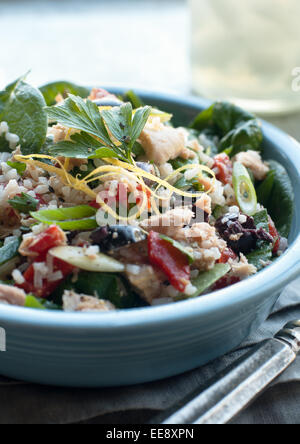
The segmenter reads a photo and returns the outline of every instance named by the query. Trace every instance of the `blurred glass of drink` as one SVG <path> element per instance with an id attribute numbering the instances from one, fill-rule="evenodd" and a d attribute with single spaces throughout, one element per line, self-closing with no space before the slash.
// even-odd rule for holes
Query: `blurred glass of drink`
<path id="1" fill-rule="evenodd" d="M 300 109 L 300 75 L 300 42 L 300 0 L 190 0 L 192 27 L 192 71 L 193 91 L 212 99 L 223 99 L 230 100 L 251 111 L 267 114 L 277 114 L 291 112 Z"/>

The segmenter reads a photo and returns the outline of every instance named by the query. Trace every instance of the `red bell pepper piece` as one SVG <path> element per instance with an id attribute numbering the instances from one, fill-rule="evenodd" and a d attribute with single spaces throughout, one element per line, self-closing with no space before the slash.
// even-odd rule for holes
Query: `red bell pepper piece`
<path id="1" fill-rule="evenodd" d="M 39 202 L 39 206 L 44 205 L 46 205 L 46 202 L 42 196 L 43 195 L 37 194 L 36 193 L 36 198 Z"/>
<path id="2" fill-rule="evenodd" d="M 74 269 L 74 267 L 63 261 L 57 258 L 53 258 L 53 272 L 60 271 L 62 272 L 63 278 L 56 281 L 50 282 L 46 279 L 43 280 L 43 287 L 37 289 L 34 285 L 34 268 L 32 263 L 26 271 L 23 276 L 25 280 L 23 284 L 15 286 L 23 289 L 26 293 L 31 293 L 38 297 L 42 298 L 46 298 L 52 294 L 53 292 L 68 275 L 71 274 Z M 38 261 L 34 262 L 37 263 Z"/>
<path id="3" fill-rule="evenodd" d="M 150 263 L 154 266 L 162 270 L 166 275 L 171 285 L 179 291 L 184 292 L 186 287 L 190 281 L 190 269 L 188 257 L 170 243 L 160 238 L 159 234 L 153 231 L 150 231 L 148 239 L 148 251 Z"/>
<path id="4" fill-rule="evenodd" d="M 29 246 L 29 250 L 34 253 L 37 253 L 39 259 L 45 259 L 47 253 L 50 249 L 64 244 L 65 240 L 65 235 L 63 231 L 59 227 L 55 225 L 51 225 L 51 226 L 41 233 L 37 235 L 33 243 Z"/>
<path id="5" fill-rule="evenodd" d="M 15 285 L 23 289 L 28 293 L 32 293 L 37 296 L 45 298 L 49 296 L 64 279 L 67 276 L 74 270 L 74 267 L 59 259 L 55 258 L 53 260 L 53 272 L 60 271 L 62 272 L 63 278 L 54 282 L 50 282 L 46 279 L 43 280 L 43 287 L 37 289 L 34 285 L 34 267 L 32 263 L 23 275 L 25 282 L 21 285 Z M 65 244 L 65 236 L 63 231 L 59 227 L 52 225 L 43 232 L 37 235 L 33 243 L 28 247 L 30 251 L 36 253 L 37 255 L 34 260 L 34 263 L 39 263 L 44 262 L 50 249 Z"/>
<path id="6" fill-rule="evenodd" d="M 214 291 L 215 291 L 226 288 L 239 282 L 240 282 L 240 278 L 236 277 L 227 277 L 225 276 L 217 281 L 214 285 L 212 289 Z"/>
<path id="7" fill-rule="evenodd" d="M 136 202 L 138 206 L 141 206 L 144 200 L 144 193 L 146 194 L 147 200 L 147 209 L 150 211 L 152 207 L 151 202 L 151 194 L 150 190 L 146 189 L 144 192 L 142 185 L 139 184 L 136 189 L 140 192 L 138 197 L 136 198 Z"/>
<path id="8" fill-rule="evenodd" d="M 96 209 L 100 209 L 101 207 L 102 206 L 98 203 L 96 202 L 98 201 L 94 200 L 90 202 L 89 203 L 88 205 Z"/>
<path id="9" fill-rule="evenodd" d="M 236 259 L 237 257 L 237 256 L 232 249 L 228 248 L 225 248 L 222 252 L 221 258 L 218 261 L 218 263 L 220 263 L 224 264 L 228 262 L 230 258 L 231 259 Z"/>
<path id="10" fill-rule="evenodd" d="M 279 249 L 280 245 L 280 236 L 277 230 L 273 221 L 269 215 L 269 230 L 270 234 L 274 239 L 274 241 L 273 254 L 276 255 Z"/>
<path id="11" fill-rule="evenodd" d="M 232 184 L 233 166 L 232 162 L 226 153 L 222 153 L 214 157 L 214 163 L 213 168 L 216 168 L 220 171 L 216 174 L 216 178 L 224 184 Z"/>

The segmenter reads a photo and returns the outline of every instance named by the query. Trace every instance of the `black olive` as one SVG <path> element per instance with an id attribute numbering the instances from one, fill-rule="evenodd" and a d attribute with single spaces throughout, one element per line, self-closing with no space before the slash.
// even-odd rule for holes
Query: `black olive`
<path id="1" fill-rule="evenodd" d="M 237 254 L 242 253 L 246 255 L 252 251 L 257 247 L 257 241 L 262 240 L 271 243 L 274 241 L 271 235 L 261 228 L 257 230 L 253 218 L 248 216 L 245 222 L 241 223 L 239 220 L 239 215 L 233 214 L 227 214 L 217 220 L 215 226 L 221 237 L 226 241 L 228 246 Z"/>
<path id="2" fill-rule="evenodd" d="M 138 227 L 128 226 L 109 226 L 101 227 L 96 230 L 92 233 L 90 237 L 94 245 L 99 245 L 101 252 L 108 252 L 114 250 L 136 243 L 143 241 L 147 238 L 146 234 Z"/>
<path id="3" fill-rule="evenodd" d="M 155 176 L 157 175 L 156 172 L 154 165 L 148 162 L 136 162 L 137 167 L 148 173 L 149 173 Z M 149 179 L 145 179 L 144 177 L 144 181 L 146 185 L 150 187 L 153 186 L 154 182 Z"/>
<path id="4" fill-rule="evenodd" d="M 77 231 L 72 231 L 68 233 L 67 233 L 66 237 L 67 235 L 67 238 L 68 244 L 72 244 L 72 242 L 80 232 L 81 231 L 75 230 Z"/>
<path id="5" fill-rule="evenodd" d="M 108 106 L 109 107 L 119 107 L 121 106 L 123 102 L 116 98 L 112 97 L 102 97 L 104 98 L 97 99 L 93 101 L 97 106 L 102 107 Z"/>

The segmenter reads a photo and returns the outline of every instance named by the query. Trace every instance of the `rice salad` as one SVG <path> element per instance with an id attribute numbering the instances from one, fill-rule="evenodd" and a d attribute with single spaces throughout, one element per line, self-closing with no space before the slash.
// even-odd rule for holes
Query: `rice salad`
<path id="1" fill-rule="evenodd" d="M 277 162 L 263 157 L 263 136 L 259 119 L 227 102 L 217 102 L 199 114 L 188 127 L 178 125 L 170 113 L 144 104 L 131 90 L 121 97 L 99 88 L 90 90 L 67 82 L 57 82 L 36 89 L 21 78 L 0 93 L 0 303 L 44 310 L 63 310 L 73 312 L 104 312 L 119 309 L 166 304 L 211 293 L 246 279 L 268 266 L 285 252 L 292 219 L 294 197 L 291 182 L 285 169 Z"/>

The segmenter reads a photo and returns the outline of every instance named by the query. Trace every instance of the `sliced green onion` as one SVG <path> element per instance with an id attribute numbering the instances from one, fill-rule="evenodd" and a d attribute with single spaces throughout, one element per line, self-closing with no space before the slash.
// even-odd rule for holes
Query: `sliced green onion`
<path id="1" fill-rule="evenodd" d="M 222 152 L 226 154 L 230 157 L 233 151 L 234 147 L 232 146 L 229 147 Z"/>
<path id="2" fill-rule="evenodd" d="M 189 251 L 189 249 L 184 247 L 184 246 L 177 241 L 164 235 L 160 234 L 160 238 L 165 241 L 169 242 L 171 244 L 177 249 L 187 256 L 190 264 L 192 264 L 195 260 L 192 251 Z"/>
<path id="3" fill-rule="evenodd" d="M 246 168 L 239 162 L 235 162 L 233 170 L 233 184 L 236 197 L 238 203 L 242 212 L 249 216 L 253 216 L 257 211 L 257 197 L 255 189 L 248 172 Z"/>
<path id="4" fill-rule="evenodd" d="M 55 224 L 64 230 L 68 230 L 72 231 L 79 230 L 89 230 L 94 229 L 98 227 L 95 216 L 98 210 L 88 205 L 75 206 L 77 207 L 55 209 L 51 210 L 41 210 L 37 212 L 32 212 L 30 213 L 32 217 L 42 223 L 50 225 Z"/>
<path id="5" fill-rule="evenodd" d="M 150 116 L 151 115 L 153 117 L 159 117 L 162 123 L 166 123 L 170 121 L 172 119 L 173 115 L 162 111 L 158 109 L 152 108 Z"/>
<path id="6" fill-rule="evenodd" d="M 42 304 L 35 296 L 31 295 L 27 295 L 25 300 L 25 304 L 24 307 L 29 308 L 44 310 L 45 310 L 45 308 Z"/>
<path id="7" fill-rule="evenodd" d="M 24 307 L 29 308 L 43 310 L 49 309 L 47 310 L 61 310 L 61 307 L 45 299 L 41 299 L 37 298 L 33 295 L 30 294 L 26 296 Z"/>
<path id="8" fill-rule="evenodd" d="M 230 265 L 228 264 L 216 264 L 214 268 L 208 271 L 200 273 L 198 277 L 192 280 L 192 285 L 197 288 L 197 292 L 193 295 L 189 298 L 194 298 L 199 296 L 202 294 L 220 279 L 226 275 L 231 269 Z"/>

